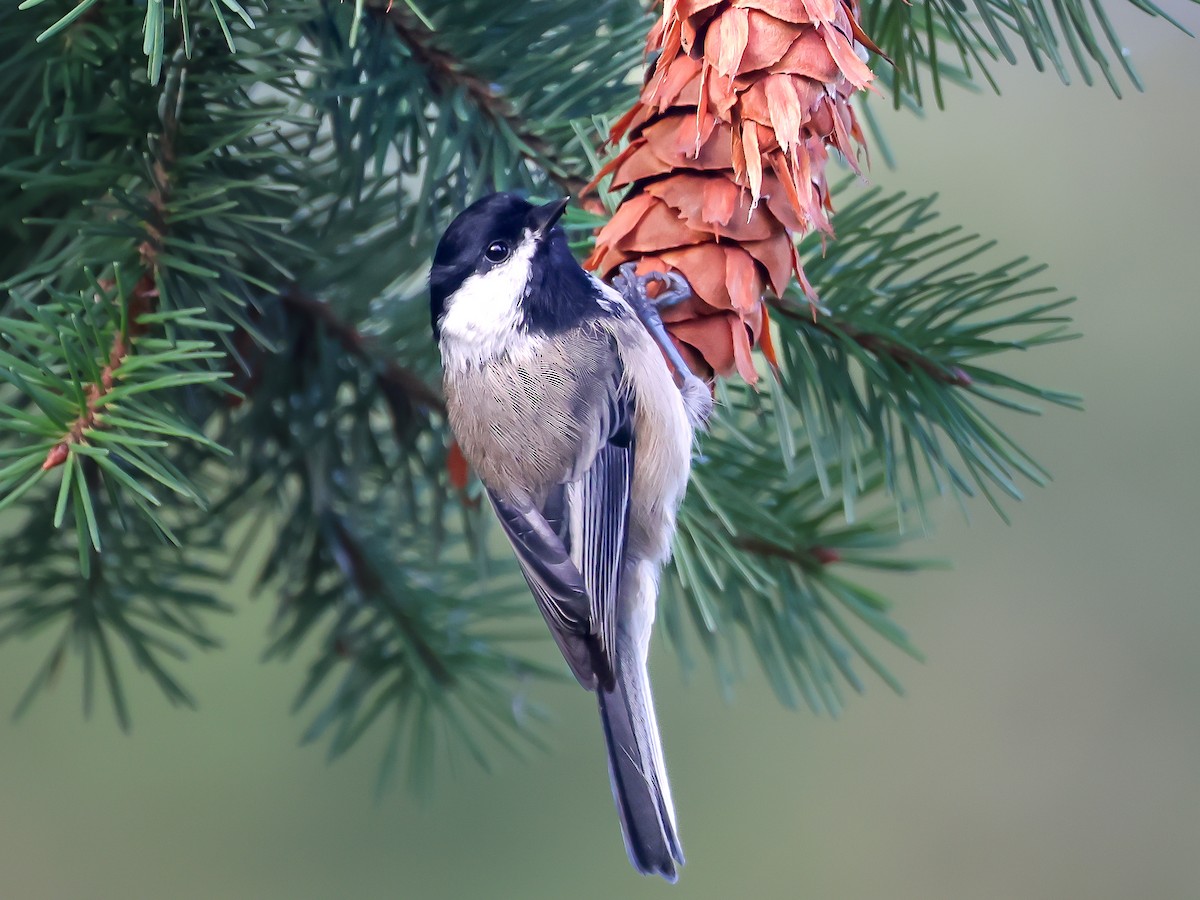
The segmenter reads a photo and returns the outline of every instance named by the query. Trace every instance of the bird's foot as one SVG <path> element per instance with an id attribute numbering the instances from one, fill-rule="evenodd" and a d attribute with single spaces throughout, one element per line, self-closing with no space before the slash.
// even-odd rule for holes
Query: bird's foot
<path id="1" fill-rule="evenodd" d="M 613 279 L 613 284 L 622 295 L 659 346 L 681 382 L 679 387 L 690 419 L 694 427 L 704 427 L 712 411 L 713 401 L 708 385 L 691 371 L 668 334 L 658 311 L 677 304 L 692 296 L 692 289 L 684 276 L 676 272 L 637 274 L 635 263 L 629 262 L 618 267 L 619 274 Z M 654 281 L 666 286 L 653 298 L 649 297 L 647 288 Z"/>

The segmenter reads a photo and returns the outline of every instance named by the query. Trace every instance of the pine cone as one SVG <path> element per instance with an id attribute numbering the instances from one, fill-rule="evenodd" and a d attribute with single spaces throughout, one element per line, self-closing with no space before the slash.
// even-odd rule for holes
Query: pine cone
<path id="1" fill-rule="evenodd" d="M 667 0 L 663 16 L 648 35 L 647 53 L 661 52 L 635 105 L 612 129 L 610 140 L 631 139 L 627 147 L 601 170 L 593 184 L 611 173 L 613 188 L 631 187 L 612 219 L 598 232 L 596 247 L 586 264 L 607 279 L 624 262 L 637 259 L 639 273 L 676 269 L 690 281 L 693 297 L 662 312 L 664 320 L 690 366 L 701 376 L 737 372 L 749 383 L 758 380 L 751 355 L 753 341 L 774 364 L 764 291 L 781 294 L 794 271 L 809 297 L 813 296 L 794 248 L 792 232 L 831 231 L 827 213 L 831 210 L 825 167 L 830 144 L 857 169 L 855 145 L 864 142 L 848 98 L 873 79 L 857 48 L 875 49 L 857 24 L 858 0 Z"/>

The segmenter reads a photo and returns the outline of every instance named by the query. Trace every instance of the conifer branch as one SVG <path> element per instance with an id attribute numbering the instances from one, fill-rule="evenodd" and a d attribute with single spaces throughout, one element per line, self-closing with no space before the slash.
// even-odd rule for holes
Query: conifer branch
<path id="1" fill-rule="evenodd" d="M 419 621 L 400 604 L 387 595 L 387 578 L 375 568 L 356 534 L 342 517 L 334 515 L 332 525 L 335 558 L 339 569 L 363 601 L 382 609 L 396 629 L 412 647 L 414 653 L 435 683 L 443 689 L 453 684 L 454 676 L 434 649 L 430 646 Z M 343 642 L 344 652 L 352 656 L 354 652 L 353 644 Z"/>
<path id="2" fill-rule="evenodd" d="M 556 161 L 557 153 L 489 82 L 474 72 L 463 62 L 439 44 L 433 32 L 421 22 L 402 3 L 389 3 L 385 6 L 371 6 L 373 12 L 386 21 L 409 50 L 413 57 L 429 74 L 431 86 L 436 96 L 441 97 L 460 88 L 477 109 L 494 124 L 501 124 L 518 138 L 528 159 L 544 169 L 549 177 L 571 195 L 579 196 L 589 181 L 588 174 L 567 171 Z"/>
<path id="3" fill-rule="evenodd" d="M 399 405 L 402 401 L 413 401 L 439 412 L 445 412 L 444 400 L 412 370 L 402 366 L 394 359 L 381 360 L 372 349 L 368 338 L 352 325 L 340 318 L 330 305 L 308 295 L 297 286 L 293 285 L 279 297 L 289 312 L 305 317 L 318 324 L 350 354 L 374 368 L 376 382 L 398 422 L 402 417 Z"/>
<path id="4" fill-rule="evenodd" d="M 133 351 L 132 338 L 148 330 L 137 321 L 144 314 L 153 312 L 158 301 L 157 262 L 168 230 L 167 211 L 171 195 L 171 181 L 176 159 L 176 142 L 178 127 L 177 109 L 182 99 L 184 62 L 176 71 L 174 79 L 167 89 L 157 150 L 151 166 L 151 186 L 146 195 L 149 209 L 143 223 L 146 236 L 136 248 L 144 270 L 127 301 L 120 297 L 115 298 L 116 303 L 127 303 L 122 327 L 115 329 L 107 358 L 96 380 L 83 386 L 86 406 L 71 424 L 64 438 L 50 449 L 41 467 L 43 472 L 61 465 L 67 460 L 71 446 L 85 443 L 85 432 L 103 426 L 103 416 L 99 409 L 115 385 L 122 364 Z M 101 8 L 98 3 L 87 11 L 90 16 L 98 17 Z M 100 286 L 107 289 L 116 286 L 111 280 L 103 280 Z"/>
<path id="5" fill-rule="evenodd" d="M 843 336 L 877 357 L 888 357 L 906 369 L 918 369 L 938 382 L 959 387 L 970 387 L 973 383 L 971 376 L 962 369 L 955 366 L 946 366 L 921 353 L 918 349 L 897 342 L 824 312 L 817 312 L 814 317 L 809 306 L 802 310 L 781 300 L 771 304 L 773 310 L 810 328 L 832 336 Z"/>
<path id="6" fill-rule="evenodd" d="M 803 569 L 813 569 L 839 562 L 842 558 L 838 550 L 821 544 L 788 548 L 759 537 L 742 536 L 733 539 L 732 543 L 737 548 L 758 556 L 779 559 L 798 565 Z"/>
<path id="7" fill-rule="evenodd" d="M 136 323 L 142 313 L 151 311 L 153 302 L 157 295 L 152 274 L 146 271 L 134 287 L 127 305 L 127 327 L 115 330 L 107 359 L 96 381 L 87 383 L 83 388 L 86 406 L 70 425 L 65 437 L 50 449 L 41 467 L 43 472 L 61 465 L 67 460 L 71 445 L 85 443 L 85 432 L 103 426 L 103 414 L 100 410 L 116 382 L 120 368 L 133 349 L 131 339 L 146 329 Z M 112 287 L 112 282 L 103 282 L 102 287 Z M 116 298 L 115 302 L 120 303 L 122 299 Z"/>

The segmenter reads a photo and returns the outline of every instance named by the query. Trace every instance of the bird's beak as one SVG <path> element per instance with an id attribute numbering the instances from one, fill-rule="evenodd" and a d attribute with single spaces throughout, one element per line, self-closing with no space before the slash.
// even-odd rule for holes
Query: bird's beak
<path id="1" fill-rule="evenodd" d="M 564 213 L 570 201 L 570 197 L 565 197 L 534 208 L 529 217 L 529 224 L 537 234 L 544 234 L 550 230 Z"/>

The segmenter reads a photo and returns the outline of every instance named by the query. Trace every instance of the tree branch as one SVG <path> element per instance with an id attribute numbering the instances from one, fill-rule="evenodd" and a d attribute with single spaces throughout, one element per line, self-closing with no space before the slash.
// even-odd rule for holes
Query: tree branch
<path id="1" fill-rule="evenodd" d="M 431 646 L 422 631 L 420 623 L 385 590 L 386 581 L 372 565 L 368 555 L 355 536 L 340 516 L 332 514 L 335 557 L 336 564 L 364 601 L 376 601 L 378 608 L 383 609 L 401 634 L 408 640 L 415 654 L 437 684 L 444 687 L 453 684 L 454 677 Z M 350 657 L 354 657 L 354 646 L 342 643 L 341 652 Z"/>
<path id="2" fill-rule="evenodd" d="M 909 369 L 918 369 L 939 382 L 959 387 L 970 387 L 974 382 L 969 374 L 957 366 L 946 366 L 902 344 L 889 340 L 878 334 L 818 312 L 814 315 L 807 311 L 802 312 L 782 302 L 778 301 L 772 304 L 772 309 L 791 319 L 801 322 L 806 326 L 834 337 L 845 337 L 878 357 L 887 357 Z"/>
<path id="3" fill-rule="evenodd" d="M 445 413 L 444 399 L 415 373 L 392 360 L 378 359 L 370 345 L 370 340 L 349 323 L 341 319 L 329 305 L 305 293 L 298 286 L 293 286 L 279 297 L 292 313 L 301 315 L 318 324 L 348 352 L 375 368 L 375 380 L 393 413 L 394 420 L 398 422 L 404 418 L 401 403 L 416 403 L 424 405 L 440 413 Z"/>
<path id="4" fill-rule="evenodd" d="M 460 87 L 483 116 L 495 123 L 503 123 L 532 153 L 523 154 L 544 169 L 557 184 L 572 195 L 580 196 L 590 179 L 584 175 L 567 171 L 555 160 L 556 152 L 486 79 L 475 73 L 459 59 L 436 43 L 433 33 L 401 3 L 389 3 L 385 6 L 375 5 L 369 8 L 390 25 L 399 39 L 407 46 L 414 60 L 428 71 L 434 92 L 438 95 Z"/>
<path id="5" fill-rule="evenodd" d="M 732 542 L 735 547 L 758 556 L 781 559 L 798 565 L 804 569 L 813 569 L 841 561 L 842 556 L 836 549 L 821 545 L 791 549 L 786 548 L 757 537 L 736 537 Z"/>
<path id="6" fill-rule="evenodd" d="M 143 221 L 146 236 L 136 248 L 144 270 L 130 295 L 126 312 L 126 327 L 115 331 L 106 362 L 97 381 L 84 385 L 85 408 L 70 426 L 62 440 L 51 448 L 42 464 L 43 471 L 62 465 L 68 458 L 70 445 L 85 442 L 84 432 L 102 426 L 102 415 L 98 410 L 102 399 L 112 390 L 121 365 L 132 350 L 132 338 L 144 332 L 136 319 L 155 308 L 159 294 L 157 283 L 157 263 L 167 230 L 167 209 L 170 197 L 172 173 L 176 162 L 177 112 L 182 97 L 183 79 L 181 70 L 178 76 L 169 80 L 165 92 L 162 128 L 151 168 L 152 185 L 146 195 L 149 211 Z M 107 288 L 115 285 L 105 279 L 100 286 Z M 117 297 L 116 302 L 121 303 L 123 298 Z"/>

